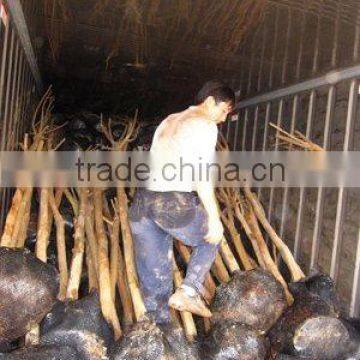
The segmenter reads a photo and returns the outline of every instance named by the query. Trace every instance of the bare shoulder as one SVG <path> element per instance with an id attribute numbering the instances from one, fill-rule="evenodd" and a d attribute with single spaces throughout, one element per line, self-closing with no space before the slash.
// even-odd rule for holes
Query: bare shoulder
<path id="1" fill-rule="evenodd" d="M 198 125 L 201 126 L 201 124 L 205 122 L 205 120 L 202 113 L 195 108 L 189 107 L 191 108 L 186 109 L 186 110 L 168 115 L 160 124 L 164 126 L 171 125 L 174 123 L 178 123 L 180 125 L 185 125 L 194 126 Z"/>
<path id="2" fill-rule="evenodd" d="M 155 133 L 155 138 L 159 138 L 160 139 L 172 137 L 176 134 L 178 130 L 179 121 L 179 114 L 174 113 L 176 114 L 171 114 L 164 119 L 160 124 L 157 129 Z"/>
<path id="3" fill-rule="evenodd" d="M 168 138 L 173 138 L 179 136 L 186 136 L 190 138 L 195 137 L 199 138 L 199 135 L 206 136 L 209 132 L 214 132 L 214 126 L 216 130 L 217 129 L 215 124 L 212 124 L 207 121 L 199 111 L 188 109 L 183 112 L 172 114 L 167 117 L 162 121 L 157 130 L 157 138 L 161 139 Z"/>
<path id="4" fill-rule="evenodd" d="M 212 131 L 217 128 L 215 124 L 210 122 L 205 118 L 201 116 L 193 116 L 186 118 L 182 123 L 183 127 L 191 131 L 201 132 L 206 131 L 204 132 Z"/>

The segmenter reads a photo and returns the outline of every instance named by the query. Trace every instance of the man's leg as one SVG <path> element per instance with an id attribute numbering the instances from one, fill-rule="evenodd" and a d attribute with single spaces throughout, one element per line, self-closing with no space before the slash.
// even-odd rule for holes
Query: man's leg
<path id="1" fill-rule="evenodd" d="M 205 292 L 203 284 L 206 276 L 209 272 L 215 260 L 219 245 L 215 245 L 205 242 L 204 237 L 207 232 L 200 238 L 195 236 L 189 241 L 188 237 L 183 235 L 188 235 L 189 231 L 183 232 L 179 231 L 182 229 L 177 229 L 176 234 L 173 234 L 175 237 L 186 245 L 192 247 L 192 251 L 190 259 L 187 268 L 186 276 L 183 282 L 183 284 L 194 288 L 197 292 L 203 296 L 205 295 Z M 197 234 L 198 233 L 198 229 L 194 228 L 194 233 Z"/>
<path id="2" fill-rule="evenodd" d="M 202 243 L 194 247 L 191 256 L 187 269 L 186 276 L 184 280 L 183 284 L 189 286 L 193 288 L 204 297 L 205 296 L 205 292 L 203 284 L 206 276 L 209 272 L 215 260 L 218 249 L 217 245 L 210 244 L 203 241 Z"/>
<path id="3" fill-rule="evenodd" d="M 146 308 L 149 313 L 154 313 L 156 322 L 161 323 L 171 322 L 171 318 L 168 301 L 173 291 L 173 273 L 172 269 L 173 247 L 173 242 L 171 236 L 158 227 L 152 220 L 143 216 L 139 221 L 131 221 L 131 229 L 133 234 L 135 255 L 139 280 Z"/>
<path id="4" fill-rule="evenodd" d="M 193 216 L 187 224 L 182 224 L 182 227 L 177 227 L 175 222 L 168 227 L 159 223 L 163 230 L 193 249 L 182 288 L 191 297 L 196 297 L 196 294 L 205 295 L 203 283 L 207 274 L 210 270 L 216 256 L 219 245 L 214 245 L 206 242 L 204 238 L 208 231 L 207 220 L 207 214 L 201 204 L 198 204 Z M 189 306 L 186 310 L 192 311 L 203 316 L 211 316 L 211 313 L 206 309 L 205 305 L 200 304 L 198 300 L 194 300 L 192 304 L 188 302 Z M 181 309 L 183 297 L 175 294 L 172 298 L 171 304 L 176 308 Z"/>
<path id="5" fill-rule="evenodd" d="M 187 272 L 183 284 L 193 288 L 200 294 L 204 295 L 204 290 L 203 285 L 206 276 L 210 270 L 215 259 L 219 246 L 220 245 L 214 245 L 209 243 L 204 240 L 208 230 L 208 223 L 206 211 L 201 204 L 196 204 L 196 211 L 194 211 L 194 215 L 187 224 L 181 227 L 176 227 L 175 224 L 170 228 L 164 228 L 162 229 L 188 246 L 191 246 L 193 249 L 189 263 L 187 268 Z"/>

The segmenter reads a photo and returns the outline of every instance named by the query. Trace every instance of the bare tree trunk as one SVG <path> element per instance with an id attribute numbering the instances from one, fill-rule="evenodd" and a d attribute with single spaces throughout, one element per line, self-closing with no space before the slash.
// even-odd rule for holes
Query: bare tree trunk
<path id="1" fill-rule="evenodd" d="M 74 247 L 72 251 L 73 255 L 70 268 L 70 273 L 66 296 L 68 298 L 74 300 L 78 299 L 78 292 L 80 284 L 83 266 L 84 253 L 85 247 L 85 209 L 86 205 L 87 189 L 83 188 L 79 188 L 79 208 L 78 215 L 74 221 L 74 227 L 75 231 L 74 236 Z"/>
<path id="2" fill-rule="evenodd" d="M 111 232 L 110 261 L 110 274 L 111 290 L 113 301 L 115 301 L 116 291 L 116 286 L 119 275 L 119 243 L 120 225 L 120 221 L 116 211 L 115 212 Z"/>
<path id="3" fill-rule="evenodd" d="M 98 266 L 99 276 L 100 298 L 103 314 L 106 320 L 112 325 L 116 340 L 120 337 L 122 333 L 119 320 L 116 312 L 115 305 L 112 299 L 110 279 L 110 267 L 108 255 L 108 240 L 105 231 L 103 219 L 103 193 L 101 189 L 95 187 L 94 191 L 95 225 L 98 241 Z"/>
<path id="4" fill-rule="evenodd" d="M 25 215 L 24 217 L 22 226 L 21 226 L 17 241 L 16 247 L 19 248 L 24 248 L 27 236 L 28 228 L 30 220 L 31 206 L 31 198 L 30 200 L 26 206 Z"/>
<path id="5" fill-rule="evenodd" d="M 88 274 L 88 280 L 89 292 L 91 292 L 95 289 L 98 289 L 98 280 L 96 276 L 95 266 L 93 263 L 93 258 L 92 260 L 90 249 L 88 243 L 86 243 L 85 247 L 86 259 L 86 263 Z"/>
<path id="6" fill-rule="evenodd" d="M 117 279 L 117 285 L 122 305 L 124 316 L 124 322 L 129 325 L 133 323 L 133 317 L 135 314 L 133 306 L 132 299 L 128 283 L 124 259 L 121 249 L 118 243 L 119 259 L 118 265 L 119 269 L 119 275 Z"/>
<path id="7" fill-rule="evenodd" d="M 236 251 L 238 255 L 245 270 L 249 270 L 253 269 L 253 265 L 251 263 L 250 257 L 244 247 L 239 233 L 238 232 L 235 227 L 234 220 L 232 217 L 232 221 L 224 216 L 222 216 L 222 220 L 225 225 L 227 228 L 230 234 Z"/>
<path id="8" fill-rule="evenodd" d="M 266 266 L 267 270 L 271 272 L 274 277 L 280 282 L 284 289 L 288 304 L 291 305 L 294 300 L 292 295 L 289 290 L 286 282 L 282 276 L 279 270 L 271 256 L 258 224 L 257 219 L 254 213 L 252 208 L 250 208 L 246 217 L 250 228 L 251 229 L 258 244 L 261 254 Z"/>
<path id="9" fill-rule="evenodd" d="M 223 238 L 220 245 L 220 251 L 221 255 L 229 270 L 232 273 L 236 271 L 240 270 L 240 268 L 225 238 L 224 236 Z"/>
<path id="10" fill-rule="evenodd" d="M 17 213 L 18 213 L 24 192 L 22 189 L 17 189 L 12 199 L 12 204 L 10 209 L 7 215 L 5 224 L 3 232 L 1 239 L 1 246 L 6 247 L 10 247 L 12 244 L 12 236 L 16 222 L 17 217 Z"/>
<path id="11" fill-rule="evenodd" d="M 253 208 L 256 215 L 265 230 L 269 235 L 271 239 L 276 246 L 284 260 L 287 265 L 292 277 L 292 281 L 298 281 L 305 277 L 305 276 L 298 264 L 296 262 L 292 254 L 289 249 L 276 233 L 264 215 L 262 208 L 257 198 L 250 190 L 250 189 L 245 187 L 244 191 Z"/>
<path id="12" fill-rule="evenodd" d="M 50 215 L 51 211 L 49 207 L 49 190 L 50 189 L 46 188 L 41 189 L 40 198 L 39 219 L 37 232 L 36 251 L 36 256 L 44 262 L 47 262 L 47 250 L 50 233 L 51 229 L 49 228 L 50 220 Z"/>
<path id="13" fill-rule="evenodd" d="M 99 271 L 98 266 L 99 268 L 98 253 L 98 241 L 95 234 L 94 223 L 94 212 L 93 214 L 94 207 L 90 199 L 86 200 L 85 214 L 86 212 L 85 221 L 85 226 L 86 238 L 89 249 L 94 267 L 95 272 L 97 280 L 99 280 Z"/>
<path id="14" fill-rule="evenodd" d="M 211 270 L 215 276 L 219 281 L 219 282 L 226 283 L 230 281 L 230 276 L 222 259 L 219 253 L 216 256 L 213 266 Z"/>
<path id="15" fill-rule="evenodd" d="M 49 203 L 53 213 L 55 219 L 56 227 L 57 250 L 58 256 L 58 263 L 60 275 L 60 287 L 59 296 L 58 296 L 60 300 L 64 300 L 66 296 L 66 292 L 68 279 L 68 272 L 66 251 L 65 236 L 65 222 L 60 213 L 57 206 L 54 195 L 52 189 L 49 193 Z"/>
<path id="16" fill-rule="evenodd" d="M 20 205 L 12 235 L 11 244 L 12 247 L 24 247 L 19 243 L 20 235 L 25 231 L 27 231 L 28 222 L 27 213 L 29 204 L 31 201 L 33 190 L 32 188 L 26 188 L 23 195 Z M 25 226 L 26 230 L 23 230 Z"/>
<path id="17" fill-rule="evenodd" d="M 257 259 L 259 264 L 262 269 L 266 269 L 266 265 L 264 259 L 263 260 L 263 255 L 260 251 L 259 246 L 255 237 L 245 218 L 245 217 L 240 211 L 239 207 L 236 207 L 235 212 L 237 218 L 241 224 L 244 229 L 247 236 L 251 243 L 255 253 Z"/>
<path id="18" fill-rule="evenodd" d="M 135 314 L 136 320 L 138 321 L 142 320 L 145 316 L 146 310 L 139 287 L 139 285 L 134 257 L 133 242 L 131 231 L 128 219 L 127 204 L 127 200 L 126 193 L 124 188 L 119 187 L 117 190 L 117 194 L 119 210 L 119 213 L 124 251 L 125 266 L 126 270 L 128 283 L 133 303 Z"/>

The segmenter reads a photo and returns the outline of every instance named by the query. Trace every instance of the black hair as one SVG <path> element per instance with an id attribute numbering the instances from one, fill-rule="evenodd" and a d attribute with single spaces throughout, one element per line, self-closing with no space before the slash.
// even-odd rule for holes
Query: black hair
<path id="1" fill-rule="evenodd" d="M 215 100 L 216 104 L 223 102 L 230 103 L 233 107 L 235 103 L 235 94 L 233 90 L 229 87 L 220 81 L 215 80 L 206 82 L 197 94 L 195 98 L 195 104 L 198 105 L 205 101 L 211 95 Z"/>

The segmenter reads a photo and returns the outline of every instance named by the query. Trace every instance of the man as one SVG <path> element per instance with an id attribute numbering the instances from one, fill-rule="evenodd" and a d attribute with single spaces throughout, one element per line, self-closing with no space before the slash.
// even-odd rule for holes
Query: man
<path id="1" fill-rule="evenodd" d="M 151 171 L 154 176 L 146 189 L 141 189 L 137 192 L 130 210 L 131 227 L 134 240 L 135 255 L 140 284 L 147 311 L 153 314 L 158 323 L 171 323 L 169 306 L 180 311 L 188 311 L 204 317 L 210 317 L 211 313 L 203 300 L 205 293 L 203 282 L 213 263 L 223 234 L 223 230 L 212 183 L 208 179 L 202 180 L 193 175 L 191 164 L 196 170 L 199 161 L 210 161 L 214 155 L 218 132 L 217 124 L 225 121 L 235 102 L 235 96 L 233 90 L 218 81 L 212 81 L 205 84 L 196 97 L 196 104 L 181 112 L 168 116 L 155 131 L 150 151 L 152 160 Z M 173 288 L 173 237 L 193 248 L 183 285 L 171 296 Z M 175 179 L 170 173 L 175 171 L 179 159 L 186 163 L 187 170 Z"/>

